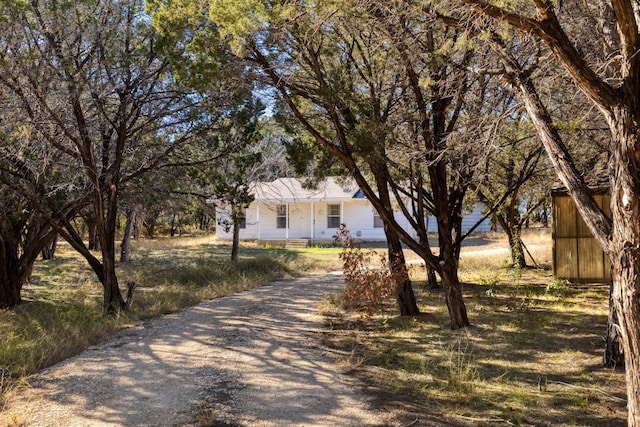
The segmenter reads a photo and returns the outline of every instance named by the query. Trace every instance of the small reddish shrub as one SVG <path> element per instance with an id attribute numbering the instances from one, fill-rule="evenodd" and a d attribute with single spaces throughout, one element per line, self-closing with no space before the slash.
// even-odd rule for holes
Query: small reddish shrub
<path id="1" fill-rule="evenodd" d="M 343 264 L 346 285 L 343 295 L 344 305 L 351 309 L 359 310 L 370 316 L 377 312 L 381 312 L 385 302 L 393 294 L 396 287 L 396 281 L 389 267 L 386 256 L 377 254 L 372 250 L 364 250 L 357 245 L 345 225 L 341 224 L 339 231 L 334 236 L 334 240 L 337 244 L 341 245 L 343 249 L 339 256 Z M 373 266 L 376 258 L 378 267 Z"/>

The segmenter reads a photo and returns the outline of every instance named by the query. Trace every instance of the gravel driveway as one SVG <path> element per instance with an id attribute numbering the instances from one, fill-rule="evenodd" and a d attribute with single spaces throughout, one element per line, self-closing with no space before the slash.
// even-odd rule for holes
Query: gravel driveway
<path id="1" fill-rule="evenodd" d="M 339 373 L 335 364 L 319 345 L 318 331 L 323 325 L 316 306 L 327 294 L 339 292 L 343 284 L 342 274 L 336 272 L 274 283 L 255 290 L 203 303 L 181 312 L 148 321 L 140 326 L 123 330 L 111 340 L 41 372 L 29 379 L 31 386 L 15 397 L 3 414 L 10 423 L 31 426 L 308 426 L 389 426 L 389 415 L 372 410 L 366 395 L 354 379 Z"/>

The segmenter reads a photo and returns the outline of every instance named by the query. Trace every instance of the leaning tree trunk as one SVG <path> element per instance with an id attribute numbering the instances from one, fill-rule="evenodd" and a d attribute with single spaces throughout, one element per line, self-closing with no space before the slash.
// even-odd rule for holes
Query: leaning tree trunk
<path id="1" fill-rule="evenodd" d="M 384 230 L 387 241 L 389 262 L 392 275 L 392 280 L 396 281 L 394 292 L 399 311 L 402 316 L 409 316 L 416 315 L 420 313 L 419 309 L 417 305 L 410 278 L 406 267 L 406 263 L 399 235 L 390 225 L 389 220 L 383 220 Z M 370 168 L 374 175 L 380 201 L 384 208 L 377 211 L 388 214 L 393 211 L 392 206 L 392 200 L 389 191 L 389 184 L 391 180 L 387 165 L 380 159 L 384 159 L 386 155 L 381 147 L 376 147 L 376 155 L 370 159 Z"/>
<path id="2" fill-rule="evenodd" d="M 603 17 L 614 38 L 618 36 L 618 59 L 613 66 L 620 82 L 618 87 L 611 86 L 591 69 L 562 28 L 550 2 L 536 2 L 539 18 L 535 20 L 521 19 L 516 13 L 504 14 L 500 8 L 485 8 L 483 2 L 465 0 L 486 14 L 526 31 L 536 33 L 546 44 L 573 79 L 579 89 L 605 114 L 611 133 L 608 152 L 611 199 L 611 223 L 595 202 L 569 154 L 544 105 L 539 98 L 529 73 L 523 73 L 522 69 L 510 52 L 504 55 L 504 65 L 518 77 L 511 80 L 519 89 L 532 122 L 538 133 L 560 178 L 569 191 L 577 207 L 595 238 L 608 255 L 612 266 L 613 305 L 618 317 L 618 328 L 624 356 L 627 393 L 628 427 L 640 427 L 640 124 L 640 63 L 637 13 L 634 9 L 635 1 L 613 1 Z"/>
<path id="3" fill-rule="evenodd" d="M 399 312 L 401 316 L 413 316 L 421 314 L 417 304 L 411 281 L 408 274 L 404 253 L 399 237 L 395 232 L 385 225 L 384 229 L 387 238 L 389 262 L 393 277 L 396 282 L 396 287 L 394 292 Z"/>

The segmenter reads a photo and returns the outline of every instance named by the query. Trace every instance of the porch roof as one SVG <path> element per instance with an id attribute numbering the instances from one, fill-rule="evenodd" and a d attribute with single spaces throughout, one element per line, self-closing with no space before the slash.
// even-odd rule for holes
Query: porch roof
<path id="1" fill-rule="evenodd" d="M 365 197 L 353 180 L 339 180 L 335 178 L 328 178 L 318 183 L 317 188 L 313 189 L 304 188 L 302 180 L 295 178 L 279 178 L 274 181 L 266 183 L 267 182 L 254 183 L 253 192 L 256 202 L 269 203 L 306 202 L 336 202 L 354 199 L 361 199 Z"/>

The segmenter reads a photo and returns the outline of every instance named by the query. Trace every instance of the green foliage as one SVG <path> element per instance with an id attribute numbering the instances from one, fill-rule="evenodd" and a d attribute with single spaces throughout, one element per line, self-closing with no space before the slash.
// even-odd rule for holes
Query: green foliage
<path id="1" fill-rule="evenodd" d="M 268 10 L 268 2 L 264 0 L 212 0 L 210 5 L 209 14 L 209 18 L 220 28 L 222 36 L 232 38 L 231 46 L 237 53 L 241 53 L 248 38 L 268 25 L 271 16 Z"/>
<path id="2" fill-rule="evenodd" d="M 345 169 L 340 162 L 336 162 L 336 159 L 334 155 L 320 148 L 309 136 L 302 132 L 297 132 L 294 126 L 288 125 L 288 131 L 295 135 L 284 143 L 288 162 L 297 175 L 316 179 L 320 179 L 331 176 L 341 176 L 345 174 Z M 279 114 L 278 119 L 282 122 L 284 122 L 283 116 Z"/>
<path id="3" fill-rule="evenodd" d="M 146 4 L 147 10 L 151 15 L 153 25 L 159 33 L 156 43 L 157 48 L 167 56 L 172 64 L 174 78 L 186 85 L 204 91 L 216 86 L 221 82 L 224 73 L 232 64 L 224 52 L 224 45 L 217 28 L 209 22 L 201 2 L 189 0 L 166 2 L 162 0 L 148 0 Z"/>
<path id="4" fill-rule="evenodd" d="M 489 287 L 493 287 L 498 284 L 500 279 L 499 278 L 497 274 L 494 274 L 490 275 L 484 276 L 479 279 L 479 283 L 482 285 Z"/>
<path id="5" fill-rule="evenodd" d="M 554 278 L 546 287 L 546 292 L 553 295 L 560 296 L 565 295 L 570 292 L 572 283 L 566 279 Z"/>

